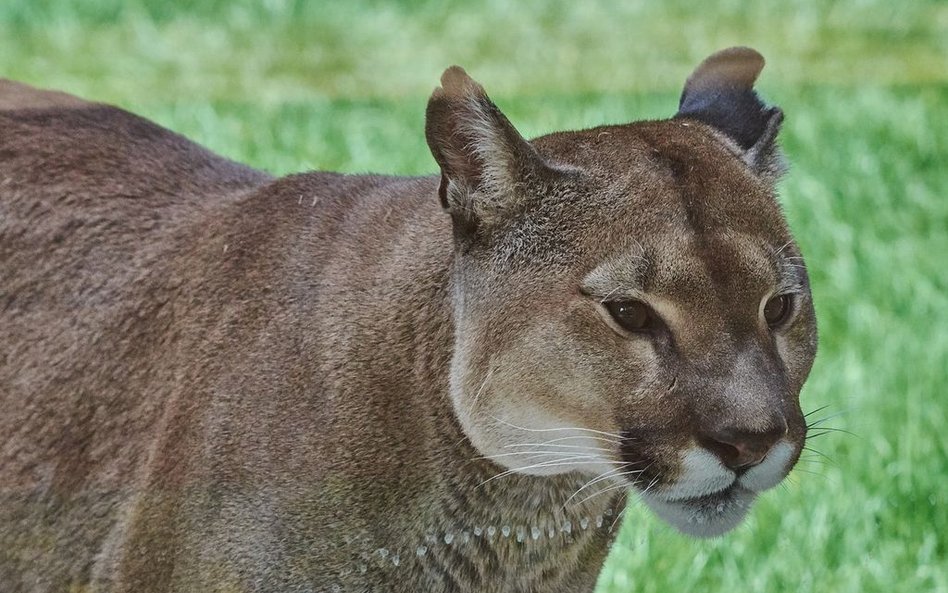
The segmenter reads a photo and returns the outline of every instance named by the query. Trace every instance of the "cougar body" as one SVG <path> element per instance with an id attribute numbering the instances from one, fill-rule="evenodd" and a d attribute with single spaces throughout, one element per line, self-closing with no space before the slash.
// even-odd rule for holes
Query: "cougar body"
<path id="1" fill-rule="evenodd" d="M 773 195 L 781 160 L 774 144 L 782 113 L 763 105 L 751 88 L 763 62 L 753 50 L 731 49 L 711 57 L 689 78 L 677 118 L 522 139 L 477 84 L 458 68 L 448 69 L 428 105 L 426 134 L 442 175 L 416 178 L 308 173 L 277 179 L 219 157 L 173 133 L 119 109 L 11 82 L 0 84 L 0 583 L 10 592 L 105 591 L 591 592 L 629 493 L 637 490 L 651 508 L 682 531 L 699 536 L 719 534 L 739 523 L 756 494 L 778 483 L 794 464 L 806 433 L 797 397 L 815 353 L 816 335 L 805 270 Z M 788 307 L 774 324 L 774 306 Z"/>

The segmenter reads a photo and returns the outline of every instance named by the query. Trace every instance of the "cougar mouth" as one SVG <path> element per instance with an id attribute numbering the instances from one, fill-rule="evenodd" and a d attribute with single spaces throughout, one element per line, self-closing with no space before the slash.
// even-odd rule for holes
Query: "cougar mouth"
<path id="1" fill-rule="evenodd" d="M 666 502 L 675 503 L 703 504 L 704 503 L 715 504 L 728 498 L 733 494 L 735 490 L 742 488 L 735 481 L 724 488 L 704 494 L 693 496 L 665 497 Z"/>
<path id="2" fill-rule="evenodd" d="M 694 497 L 672 499 L 662 498 L 659 494 L 644 493 L 642 497 L 647 506 L 661 518 L 683 533 L 699 537 L 713 537 L 723 534 L 737 526 L 748 512 L 757 494 L 741 486 L 736 481 L 724 489 Z"/>

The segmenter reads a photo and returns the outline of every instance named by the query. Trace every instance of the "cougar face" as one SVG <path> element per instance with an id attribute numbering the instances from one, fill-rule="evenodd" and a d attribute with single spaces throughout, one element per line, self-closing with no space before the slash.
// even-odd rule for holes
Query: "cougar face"
<path id="1" fill-rule="evenodd" d="M 815 356 L 816 328 L 806 269 L 776 201 L 774 184 L 782 168 L 775 139 L 783 113 L 762 103 L 752 88 L 764 62 L 753 50 L 738 48 L 712 55 L 688 79 L 676 118 L 555 134 L 525 142 L 477 84 L 458 68 L 447 70 L 428 107 L 427 136 L 442 171 L 441 200 L 453 219 L 456 254 L 453 282 L 455 345 L 450 378 L 450 396 L 464 431 L 481 453 L 509 470 L 538 475 L 579 472 L 637 489 L 651 510 L 683 532 L 699 536 L 714 536 L 737 526 L 757 494 L 778 484 L 797 461 L 807 430 L 797 397 Z"/>

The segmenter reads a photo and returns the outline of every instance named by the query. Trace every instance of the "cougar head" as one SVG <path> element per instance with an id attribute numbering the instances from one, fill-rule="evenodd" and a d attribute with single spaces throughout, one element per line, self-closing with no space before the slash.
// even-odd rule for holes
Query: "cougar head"
<path id="1" fill-rule="evenodd" d="M 758 494 L 780 483 L 798 459 L 807 432 L 798 397 L 815 357 L 817 336 L 806 268 L 776 199 L 775 185 L 784 166 L 775 140 L 784 114 L 764 104 L 752 88 L 765 60 L 751 48 L 731 48 L 710 56 L 687 79 L 675 117 L 524 139 L 478 85 L 459 67 L 447 69 L 427 108 L 426 137 L 442 172 L 440 199 L 453 221 L 455 253 L 453 274 L 454 342 L 449 391 L 460 426 L 477 449 L 504 468 L 536 475 L 582 472 L 625 483 L 638 490 L 648 506 L 683 533 L 714 536 L 737 526 Z"/>

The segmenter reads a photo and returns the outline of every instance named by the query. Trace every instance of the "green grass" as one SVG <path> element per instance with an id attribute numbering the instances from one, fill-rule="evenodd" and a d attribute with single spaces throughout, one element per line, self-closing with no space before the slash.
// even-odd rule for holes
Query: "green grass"
<path id="1" fill-rule="evenodd" d="M 410 173 L 435 171 L 422 134 L 425 100 L 444 66 L 459 62 L 479 78 L 525 134 L 671 115 L 683 79 L 699 60 L 717 48 L 743 43 L 759 48 L 771 61 L 760 82 L 765 94 L 788 112 L 782 139 L 793 167 L 782 187 L 783 203 L 810 264 L 821 334 L 820 354 L 802 399 L 807 410 L 826 405 L 831 425 L 855 434 L 831 433 L 812 442 L 829 460 L 809 455 L 786 486 L 764 496 L 745 525 L 718 541 L 696 541 L 679 536 L 636 505 L 629 510 L 623 532 L 601 580 L 600 591 L 830 591 L 836 593 L 948 591 L 948 143 L 948 3 L 871 0 L 761 2 L 748 6 L 738 1 L 635 3 L 575 2 L 552 5 L 536 2 L 336 2 L 151 0 L 90 2 L 9 0 L 0 5 L 0 75 L 120 104 L 227 155 L 280 174 L 309 168 Z"/>

